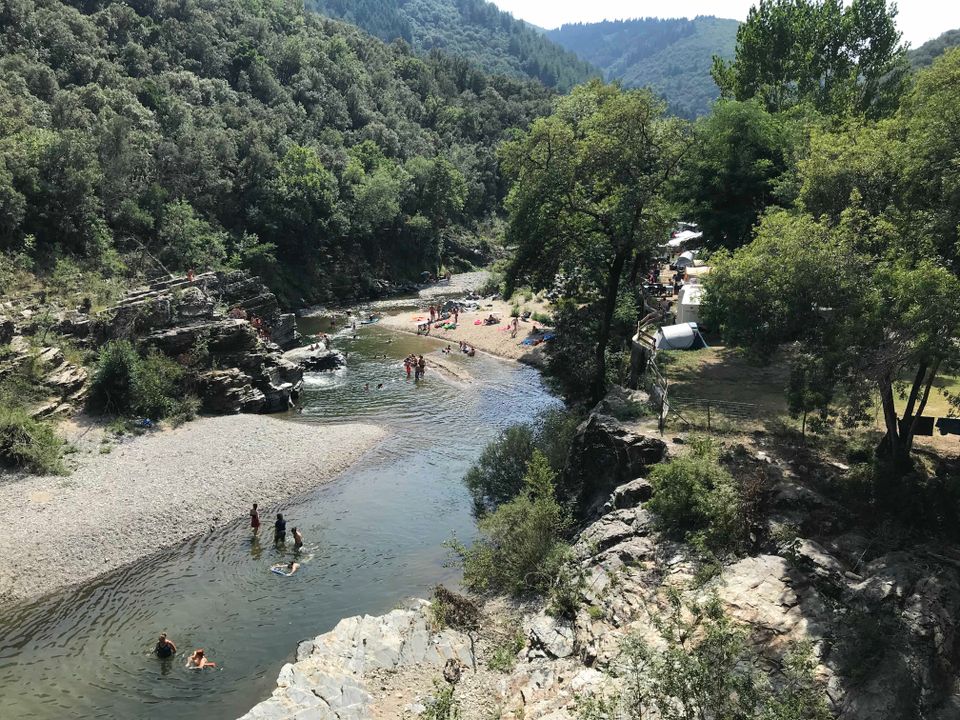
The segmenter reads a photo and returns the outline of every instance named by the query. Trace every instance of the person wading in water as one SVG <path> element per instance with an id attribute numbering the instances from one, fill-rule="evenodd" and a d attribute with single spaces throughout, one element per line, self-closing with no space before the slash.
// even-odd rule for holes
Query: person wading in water
<path id="1" fill-rule="evenodd" d="M 166 633 L 161 633 L 154 649 L 154 654 L 161 659 L 169 659 L 175 654 L 177 649 L 174 643 L 168 638 Z"/>
<path id="2" fill-rule="evenodd" d="M 257 533 L 261 524 L 258 509 L 258 504 L 254 502 L 252 508 L 250 512 L 250 525 L 254 533 Z"/>
<path id="3" fill-rule="evenodd" d="M 286 522 L 281 513 L 278 513 L 275 525 L 275 534 L 274 539 L 276 544 L 285 543 L 286 535 Z"/>

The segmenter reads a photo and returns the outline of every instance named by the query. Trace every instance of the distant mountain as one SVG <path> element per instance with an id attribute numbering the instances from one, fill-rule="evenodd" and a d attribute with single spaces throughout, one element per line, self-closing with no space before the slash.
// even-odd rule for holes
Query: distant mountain
<path id="1" fill-rule="evenodd" d="M 960 45 L 960 29 L 952 29 L 908 52 L 908 58 L 913 68 L 918 69 L 931 65 L 933 61 L 947 50 Z"/>
<path id="2" fill-rule="evenodd" d="M 519 77 L 531 77 L 562 92 L 601 73 L 598 69 L 553 42 L 536 28 L 500 10 L 493 4 L 484 0 L 306 0 L 307 7 L 328 16 L 349 22 L 386 41 L 403 39 L 420 51 L 441 50 L 449 54 L 461 56 L 477 64 L 490 73 Z"/>
<path id="3" fill-rule="evenodd" d="M 671 111 L 687 118 L 707 113 L 710 103 L 720 94 L 710 75 L 713 55 L 732 59 L 735 50 L 738 21 L 707 16 L 700 16 L 693 19 L 661 19 L 651 18 L 583 24 L 569 24 L 545 33 L 549 38 L 601 69 L 606 80 L 618 79 L 628 87 L 651 87 L 668 101 Z"/>

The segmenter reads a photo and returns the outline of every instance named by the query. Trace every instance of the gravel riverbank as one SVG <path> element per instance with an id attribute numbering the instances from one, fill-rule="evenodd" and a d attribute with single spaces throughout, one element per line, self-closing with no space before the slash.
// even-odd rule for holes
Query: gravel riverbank
<path id="1" fill-rule="evenodd" d="M 201 419 L 172 430 L 160 431 L 120 444 L 107 454 L 95 454 L 83 459 L 73 474 L 66 477 L 34 477 L 0 482 L 0 507 L 4 508 L 5 532 L 0 535 L 0 601 L 24 600 L 91 579 L 246 514 L 252 502 L 259 502 L 264 524 L 268 526 L 277 504 L 335 477 L 384 436 L 382 428 L 363 424 L 321 425 L 286 421 L 259 415 L 236 415 Z"/>

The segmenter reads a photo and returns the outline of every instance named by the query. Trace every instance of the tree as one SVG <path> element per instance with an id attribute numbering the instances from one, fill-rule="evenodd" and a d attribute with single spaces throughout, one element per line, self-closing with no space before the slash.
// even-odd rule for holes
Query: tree
<path id="1" fill-rule="evenodd" d="M 827 217 L 817 220 L 808 215 L 779 211 L 768 214 L 760 223 L 755 241 L 732 254 L 715 255 L 715 271 L 705 280 L 705 318 L 721 330 L 729 342 L 748 347 L 760 356 L 769 356 L 781 343 L 797 341 L 818 362 L 827 366 L 843 388 L 842 398 L 851 419 L 864 418 L 872 388 L 881 405 L 886 433 L 878 451 L 891 460 L 899 473 L 908 468 L 918 416 L 922 413 L 938 370 L 957 362 L 960 351 L 954 339 L 960 331 L 960 279 L 929 257 L 916 258 L 889 218 L 867 216 L 853 206 L 835 226 Z M 895 389 L 905 376 L 910 384 L 902 417 L 898 418 Z M 822 391 L 825 381 L 815 383 Z"/>
<path id="2" fill-rule="evenodd" d="M 793 157 L 797 131 L 793 122 L 785 116 L 769 113 L 758 100 L 745 101 L 722 100 L 715 105 L 712 113 L 696 123 L 694 151 L 687 155 L 680 172 L 673 184 L 671 194 L 684 208 L 684 215 L 698 223 L 710 245 L 735 248 L 749 242 L 754 225 L 765 208 L 776 201 L 778 181 L 796 164 Z"/>
<path id="3" fill-rule="evenodd" d="M 512 184 L 506 203 L 509 214 L 508 239 L 518 247 L 506 279 L 511 288 L 524 280 L 539 288 L 552 287 L 559 272 L 582 275 L 586 294 L 601 298 L 591 393 L 596 399 L 604 395 L 606 380 L 605 356 L 623 271 L 635 256 L 651 251 L 665 228 L 663 196 L 665 185 L 675 173 L 686 148 L 686 127 L 681 121 L 664 118 L 664 106 L 647 91 L 627 91 L 595 81 L 580 87 L 558 102 L 553 115 L 536 121 L 528 132 L 505 144 L 501 153 L 504 169 Z"/>
<path id="4" fill-rule="evenodd" d="M 820 112 L 830 115 L 854 114 L 874 118 L 891 114 L 896 109 L 908 70 L 905 47 L 900 42 L 901 36 L 896 27 L 896 5 L 887 5 L 886 0 L 854 0 L 847 6 L 840 0 L 762 0 L 749 11 L 746 22 L 738 29 L 735 59 L 731 63 L 715 57 L 712 74 L 724 97 L 744 100 L 758 96 L 773 113 L 808 101 Z"/>

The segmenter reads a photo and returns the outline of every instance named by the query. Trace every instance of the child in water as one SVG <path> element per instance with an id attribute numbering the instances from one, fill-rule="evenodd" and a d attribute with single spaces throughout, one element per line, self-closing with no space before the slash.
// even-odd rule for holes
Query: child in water
<path id="1" fill-rule="evenodd" d="M 201 670 L 208 667 L 212 668 L 216 667 L 216 663 L 208 660 L 205 656 L 203 649 L 197 649 L 188 659 L 186 666 L 188 668 Z"/>

